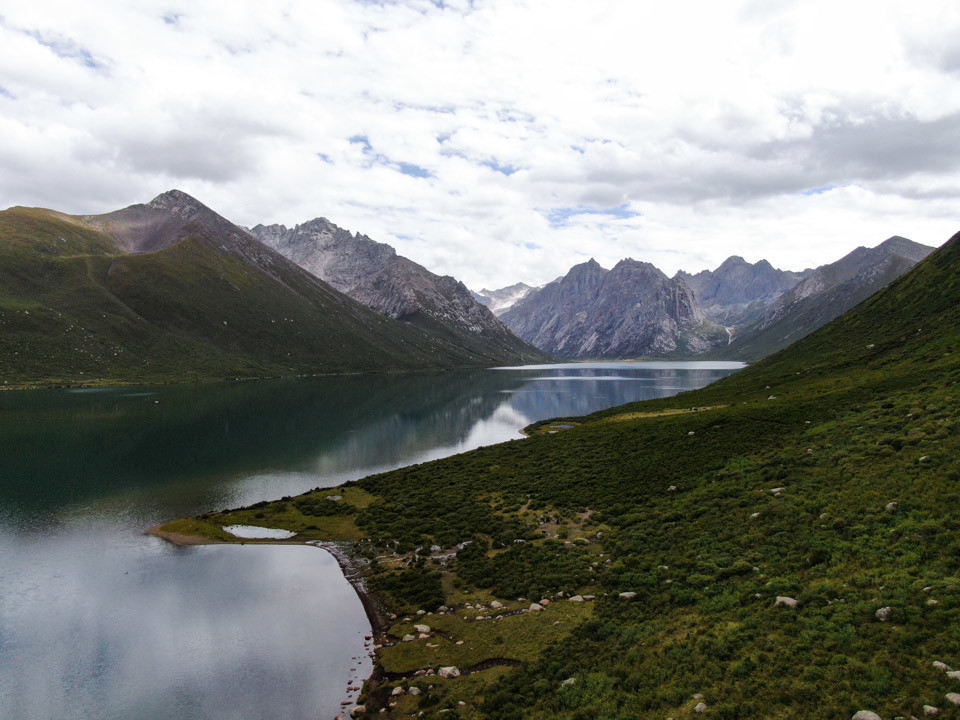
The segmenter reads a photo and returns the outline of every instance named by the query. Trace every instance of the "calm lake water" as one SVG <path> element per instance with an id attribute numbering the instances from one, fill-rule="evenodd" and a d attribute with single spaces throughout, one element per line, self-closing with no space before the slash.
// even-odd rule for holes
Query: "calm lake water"
<path id="1" fill-rule="evenodd" d="M 0 718 L 118 718 L 331 719 L 371 670 L 362 637 L 371 631 L 358 598 L 328 552 L 310 547 L 248 546 L 175 547 L 143 534 L 143 529 L 174 518 L 280 497 L 514 438 L 525 425 L 544 418 L 584 414 L 618 404 L 698 388 L 739 368 L 739 363 L 602 363 L 537 366 L 479 371 L 267 381 L 131 389 L 0 392 Z"/>

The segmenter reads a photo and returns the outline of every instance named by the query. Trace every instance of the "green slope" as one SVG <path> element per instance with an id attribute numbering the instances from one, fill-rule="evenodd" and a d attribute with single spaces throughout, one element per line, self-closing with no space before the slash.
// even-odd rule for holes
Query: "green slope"
<path id="1" fill-rule="evenodd" d="M 372 586 L 394 612 L 450 605 L 458 611 L 426 619 L 444 635 L 381 648 L 378 658 L 388 673 L 381 687 L 366 689 L 371 710 L 381 707 L 393 685 L 422 687 L 419 697 L 403 696 L 385 716 L 564 719 L 700 717 L 693 707 L 704 701 L 707 715 L 722 718 L 849 718 L 859 709 L 872 709 L 885 718 L 923 716 L 923 705 L 938 707 L 942 718 L 960 717 L 946 693 L 960 692 L 960 683 L 932 665 L 935 660 L 960 668 L 960 520 L 953 511 L 960 497 L 960 234 L 901 279 L 804 340 L 706 389 L 569 420 L 570 430 L 545 435 L 553 420 L 530 427 L 531 438 L 367 478 L 337 490 L 171 524 L 167 529 L 224 537 L 220 525 L 241 522 L 295 529 L 302 538 L 362 538 L 359 551 L 371 558 Z M 516 611 L 519 597 L 536 600 L 547 595 L 555 601 L 543 611 L 486 623 L 466 622 L 461 617 L 487 613 L 494 596 Z M 454 680 L 419 679 L 412 670 L 453 664 L 488 668 Z M 448 567 L 417 556 L 416 548 L 452 545 L 473 540 Z M 556 592 L 596 594 L 595 603 L 576 604 L 556 597 Z M 388 642 L 412 630 L 401 618 L 391 628 Z M 342 490 L 346 507 L 322 499 Z M 798 600 L 796 608 L 775 604 L 778 595 Z M 466 603 L 482 603 L 485 609 L 464 611 Z"/>
<path id="2" fill-rule="evenodd" d="M 184 381 L 200 379 L 491 365 L 490 355 L 380 315 L 339 293 L 276 254 L 251 260 L 258 248 L 234 247 L 215 224 L 187 223 L 172 243 L 155 252 L 129 254 L 121 250 L 115 237 L 84 220 L 41 209 L 14 208 L 0 213 L 0 381 L 9 385 Z"/>

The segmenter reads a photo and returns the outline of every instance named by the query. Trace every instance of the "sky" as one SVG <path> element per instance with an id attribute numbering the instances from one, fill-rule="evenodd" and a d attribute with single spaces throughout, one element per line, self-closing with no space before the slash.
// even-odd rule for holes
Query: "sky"
<path id="1" fill-rule="evenodd" d="M 179 187 L 238 224 L 296 224 L 319 216 L 385 243 L 437 273 L 454 275 L 473 289 L 548 282 L 591 256 L 608 268 L 624 257 L 652 262 L 667 273 L 714 268 L 731 254 L 792 270 L 831 262 L 859 245 L 873 246 L 895 233 L 933 246 L 960 230 L 960 8 L 956 0 L 802 0 L 685 1 L 607 0 L 311 0 L 307 1 L 97 0 L 93 3 L 6 0 L 0 8 L 0 207 L 32 205 L 85 214 L 111 211 Z"/>

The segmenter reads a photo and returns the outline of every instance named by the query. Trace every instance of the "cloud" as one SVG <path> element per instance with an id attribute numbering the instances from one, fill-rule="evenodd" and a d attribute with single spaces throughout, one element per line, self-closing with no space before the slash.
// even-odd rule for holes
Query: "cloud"
<path id="1" fill-rule="evenodd" d="M 143 201 L 172 186 L 187 190 L 238 223 L 303 222 L 318 215 L 387 243 L 438 273 L 454 275 L 473 287 L 546 282 L 592 255 L 608 267 L 625 256 L 658 263 L 666 272 L 716 266 L 731 253 L 797 268 L 830 261 L 859 244 L 875 244 L 893 233 L 936 244 L 956 231 L 955 201 L 960 183 L 960 75 L 954 39 L 960 26 L 960 10 L 944 0 L 924 1 L 923 12 L 893 0 L 662 3 L 412 0 L 408 2 L 298 1 L 279 6 L 243 0 L 228 4 L 174 0 L 132 4 L 106 0 L 95 15 L 63 0 L 44 0 L 5 8 L 0 29 L 0 205 L 37 204 L 80 213 L 104 211 Z"/>

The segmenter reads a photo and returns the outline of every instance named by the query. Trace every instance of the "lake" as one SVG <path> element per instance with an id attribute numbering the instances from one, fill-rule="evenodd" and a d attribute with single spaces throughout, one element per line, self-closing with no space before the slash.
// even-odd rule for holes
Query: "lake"
<path id="1" fill-rule="evenodd" d="M 520 428 L 544 418 L 585 414 L 615 405 L 699 388 L 742 367 L 728 362 L 583 363 L 472 371 L 297 379 L 137 388 L 0 392 L 0 717 L 31 719 L 113 718 L 332 719 L 372 670 L 363 637 L 371 631 L 358 598 L 327 551 L 311 547 L 262 545 L 174 547 L 142 531 L 170 519 L 267 500 L 520 437 Z"/>

